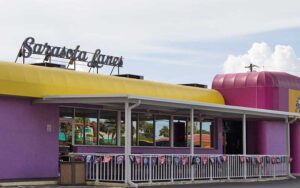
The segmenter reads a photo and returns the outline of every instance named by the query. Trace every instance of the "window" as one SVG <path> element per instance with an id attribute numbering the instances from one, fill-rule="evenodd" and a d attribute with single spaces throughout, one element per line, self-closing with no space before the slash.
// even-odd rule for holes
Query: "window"
<path id="1" fill-rule="evenodd" d="M 173 125 L 174 127 L 174 147 L 186 147 L 187 145 L 187 129 L 186 129 L 188 124 L 187 122 L 187 118 L 184 118 L 176 117 L 175 116 Z"/>
<path id="2" fill-rule="evenodd" d="M 131 131 L 132 137 L 132 146 L 137 146 L 138 139 L 137 134 L 138 114 L 132 114 L 131 117 L 132 123 L 131 127 L 132 125 L 132 131 L 131 129 L 132 133 Z"/>
<path id="3" fill-rule="evenodd" d="M 194 146 L 196 147 L 200 147 L 201 145 L 201 139 L 200 141 L 201 137 L 201 123 L 199 121 L 195 121 L 194 124 Z"/>
<path id="4" fill-rule="evenodd" d="M 131 124 L 132 128 L 131 133 L 132 137 L 132 141 L 131 145 L 133 146 L 137 146 L 137 124 L 138 114 L 133 113 L 131 114 L 132 126 Z M 124 146 L 125 144 L 125 117 L 124 113 L 122 113 L 121 118 L 121 145 Z"/>
<path id="5" fill-rule="evenodd" d="M 201 147 L 206 148 L 213 148 L 214 146 L 214 138 L 213 121 L 202 121 L 201 126 Z"/>
<path id="6" fill-rule="evenodd" d="M 75 109 L 75 144 L 79 144 L 96 145 L 97 143 L 97 134 L 96 136 L 97 128 L 97 122 L 98 112 L 97 110 L 85 109 Z"/>
<path id="7" fill-rule="evenodd" d="M 98 131 L 99 145 L 116 145 L 117 141 L 117 112 L 115 111 L 100 111 L 99 127 Z"/>
<path id="8" fill-rule="evenodd" d="M 139 114 L 139 121 L 138 134 L 139 146 L 153 146 L 154 144 L 154 130 L 153 132 L 154 124 L 153 115 L 151 114 Z"/>
<path id="9" fill-rule="evenodd" d="M 63 107 L 59 109 L 60 116 L 59 123 L 59 141 L 60 145 L 71 145 L 72 143 L 72 127 L 73 121 L 74 109 L 72 108 L 67 108 Z"/>
<path id="10" fill-rule="evenodd" d="M 85 144 L 88 145 L 97 145 L 97 123 L 98 111 L 96 110 L 85 110 L 84 125 L 85 123 Z"/>
<path id="11" fill-rule="evenodd" d="M 156 116 L 155 119 L 155 145 L 158 146 L 170 146 L 170 117 L 168 116 Z"/>

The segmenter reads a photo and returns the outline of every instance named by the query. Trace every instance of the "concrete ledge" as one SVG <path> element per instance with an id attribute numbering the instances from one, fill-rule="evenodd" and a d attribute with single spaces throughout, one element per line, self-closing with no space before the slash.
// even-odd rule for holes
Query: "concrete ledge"
<path id="1" fill-rule="evenodd" d="M 37 181 L 25 181 L 9 182 L 0 182 L 0 187 L 6 187 L 15 186 L 13 187 L 22 186 L 38 186 L 53 185 L 57 185 L 58 183 L 58 181 L 54 180 L 48 180 L 42 181 L 44 180 L 41 180 Z"/>
<path id="2" fill-rule="evenodd" d="M 276 181 L 291 179 L 288 177 L 278 177 L 274 178 L 272 177 L 270 178 L 264 178 L 258 179 L 260 178 L 242 179 L 244 178 L 236 179 L 229 179 L 231 180 L 226 179 L 222 179 L 218 180 L 219 179 L 209 180 L 198 180 L 191 182 L 193 181 L 184 181 L 164 182 L 156 182 L 148 183 L 150 182 L 144 183 L 137 183 L 139 187 L 140 185 L 141 187 L 154 186 L 173 185 L 179 185 L 198 184 L 210 184 L 217 183 L 215 184 L 222 183 L 242 183 L 257 182 Z M 90 181 L 86 183 L 88 184 L 86 185 L 96 186 L 115 187 L 128 187 L 128 185 L 124 183 L 120 183 L 102 182 L 98 182 Z"/>
<path id="3" fill-rule="evenodd" d="M 178 185 L 197 184 L 207 184 L 230 183 L 242 183 L 257 182 L 276 181 L 289 179 L 289 177 L 278 177 L 274 178 L 261 178 L 263 179 L 256 178 L 242 179 L 244 178 L 238 179 L 229 179 L 231 180 L 226 179 L 222 179 L 218 180 L 219 179 L 209 180 L 203 180 L 187 181 L 183 181 L 165 182 L 160 182 L 144 183 L 140 183 L 137 185 L 142 186 L 151 186 L 170 185 L 174 185 L 174 184 Z"/>
<path id="4" fill-rule="evenodd" d="M 97 186 L 112 187 L 128 187 L 128 185 L 124 183 L 120 183 L 114 182 L 116 183 L 110 182 L 99 182 L 91 181 L 87 181 L 87 185 L 92 186 Z"/>

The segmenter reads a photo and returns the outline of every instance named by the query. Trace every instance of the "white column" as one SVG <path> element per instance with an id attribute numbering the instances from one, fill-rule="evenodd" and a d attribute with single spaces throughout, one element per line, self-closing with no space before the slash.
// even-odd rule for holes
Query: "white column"
<path id="1" fill-rule="evenodd" d="M 245 157 L 247 153 L 246 146 L 246 114 L 243 114 L 243 124 L 242 128 L 243 132 L 243 153 L 244 157 Z M 245 160 L 244 165 L 244 179 L 246 179 L 247 175 L 247 164 Z"/>
<path id="2" fill-rule="evenodd" d="M 285 120 L 286 126 L 286 154 L 288 157 L 288 161 L 290 157 L 290 125 L 288 120 L 288 116 Z M 291 175 L 291 168 L 289 160 L 288 163 L 288 175 Z"/>
<path id="3" fill-rule="evenodd" d="M 129 102 L 125 102 L 125 183 L 131 183 L 132 185 L 131 176 L 131 164 L 129 156 L 131 155 L 131 140 L 132 136 L 131 131 L 132 133 L 131 120 L 131 113 L 132 109 L 140 105 L 141 103 L 141 101 L 137 101 L 139 102 L 131 106 L 129 106 Z"/>
<path id="4" fill-rule="evenodd" d="M 117 135 L 117 146 L 121 146 L 121 136 L 122 138 L 121 131 L 121 111 L 118 111 L 117 114 L 117 132 L 118 130 Z"/>
<path id="5" fill-rule="evenodd" d="M 193 155 L 194 153 L 194 109 L 192 109 L 194 108 L 190 109 L 190 120 L 191 126 L 190 124 L 191 128 L 191 137 L 190 150 L 190 154 Z"/>
<path id="6" fill-rule="evenodd" d="M 246 114 L 243 114 L 243 129 L 242 127 L 243 131 L 243 155 L 246 155 L 247 151 L 246 146 Z"/>
<path id="7" fill-rule="evenodd" d="M 173 147 L 174 147 L 174 116 L 171 116 L 170 121 L 170 146 Z"/>
<path id="8" fill-rule="evenodd" d="M 190 157 L 191 161 L 193 159 L 194 151 L 194 110 L 192 107 L 190 110 L 190 116 L 191 136 L 190 150 L 191 158 Z M 191 170 L 191 180 L 194 181 L 194 165 L 192 165 Z"/>
<path id="9" fill-rule="evenodd" d="M 131 170 L 129 154 L 129 149 L 130 145 L 131 137 L 129 136 L 131 131 L 131 128 L 129 120 L 129 103 L 127 102 L 125 102 L 125 183 L 129 183 L 131 179 Z"/>

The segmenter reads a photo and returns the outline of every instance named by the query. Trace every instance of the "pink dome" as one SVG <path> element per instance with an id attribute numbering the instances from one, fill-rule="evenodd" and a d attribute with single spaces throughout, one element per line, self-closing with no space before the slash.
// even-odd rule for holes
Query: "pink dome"
<path id="1" fill-rule="evenodd" d="M 212 88 L 215 89 L 236 88 L 257 87 L 261 86 L 266 87 L 276 87 L 294 89 L 300 89 L 300 79 L 299 77 L 282 72 L 270 72 L 265 71 L 261 72 L 251 72 L 243 73 L 223 74 L 219 74 L 215 76 L 213 81 Z"/>

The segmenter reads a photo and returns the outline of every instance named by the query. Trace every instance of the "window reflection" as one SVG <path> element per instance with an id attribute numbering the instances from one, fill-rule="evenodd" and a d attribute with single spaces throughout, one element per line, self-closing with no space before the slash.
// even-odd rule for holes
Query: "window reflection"
<path id="1" fill-rule="evenodd" d="M 140 114 L 139 117 L 139 125 L 138 132 L 139 146 L 153 146 L 154 144 L 154 130 L 153 115 L 151 114 Z"/>
<path id="2" fill-rule="evenodd" d="M 170 146 L 170 118 L 167 116 L 156 116 L 155 121 L 155 145 L 158 146 Z"/>
<path id="3" fill-rule="evenodd" d="M 195 121 L 194 124 L 194 146 L 197 147 L 197 146 L 200 147 L 201 145 L 201 139 L 200 141 L 201 137 L 201 123 L 199 121 Z"/>
<path id="4" fill-rule="evenodd" d="M 213 132 L 214 134 L 213 127 L 213 121 L 204 121 L 200 124 L 202 124 L 201 139 L 201 146 L 204 148 L 212 148 L 213 146 Z"/>
<path id="5" fill-rule="evenodd" d="M 68 145 L 72 144 L 72 126 L 74 126 L 74 142 L 78 145 L 117 145 L 117 125 L 118 111 L 108 111 L 88 109 L 60 107 L 59 136 L 59 141 L 60 145 Z M 131 124 L 132 132 L 131 131 L 132 146 L 170 146 L 170 116 L 162 115 L 155 115 L 148 113 L 141 114 L 132 113 L 131 120 L 132 120 Z M 214 139 L 214 121 L 211 119 L 206 119 L 200 122 L 200 119 L 195 118 L 194 127 L 194 138 L 193 142 L 195 147 L 212 148 L 215 146 Z M 185 147 L 189 146 L 192 140 L 191 139 L 190 123 L 188 117 L 184 116 L 175 116 L 173 121 L 174 131 L 173 137 L 174 139 L 174 147 Z M 125 145 L 125 122 L 124 111 L 121 114 L 121 145 Z"/>
<path id="6" fill-rule="evenodd" d="M 116 145 L 117 127 L 117 112 L 115 111 L 100 111 L 99 128 L 98 134 L 99 140 L 99 144 L 102 145 Z"/>
<path id="7" fill-rule="evenodd" d="M 97 110 L 83 109 L 75 109 L 75 144 L 81 144 L 96 145 L 97 135 L 96 137 L 97 123 L 97 114 L 98 114 Z"/>
<path id="8" fill-rule="evenodd" d="M 72 129 L 73 117 L 74 113 L 73 108 L 69 108 L 61 107 L 59 113 L 60 111 L 59 128 L 59 141 L 60 145 L 70 145 L 72 142 Z"/>

